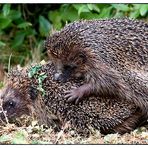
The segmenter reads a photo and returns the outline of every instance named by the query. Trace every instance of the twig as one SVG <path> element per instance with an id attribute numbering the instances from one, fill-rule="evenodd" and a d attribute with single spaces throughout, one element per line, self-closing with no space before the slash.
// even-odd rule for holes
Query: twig
<path id="1" fill-rule="evenodd" d="M 2 100 L 0 100 L 0 103 L 1 111 L 3 114 L 5 118 L 6 122 L 6 124 L 9 124 L 9 121 L 6 114 L 6 111 L 3 110 L 2 104 Z"/>
<path id="2" fill-rule="evenodd" d="M 8 68 L 8 72 L 10 72 L 10 65 L 12 54 L 12 52 L 9 57 Z"/>
<path id="3" fill-rule="evenodd" d="M 63 128 L 58 134 L 55 144 L 58 144 L 58 141 L 62 136 L 66 128 L 67 129 L 68 128 L 70 121 L 66 122 Z"/>

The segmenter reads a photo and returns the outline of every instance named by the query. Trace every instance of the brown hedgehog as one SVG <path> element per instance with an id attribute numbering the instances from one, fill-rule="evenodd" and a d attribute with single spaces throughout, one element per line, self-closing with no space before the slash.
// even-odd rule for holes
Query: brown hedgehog
<path id="1" fill-rule="evenodd" d="M 55 79 L 59 81 L 65 82 L 70 77 L 85 77 L 85 83 L 78 88 L 70 89 L 65 97 L 68 98 L 68 102 L 75 101 L 76 104 L 87 96 L 91 94 L 97 94 L 101 96 L 110 96 L 110 98 L 118 98 L 121 100 L 131 100 L 143 110 L 143 112 L 148 113 L 148 23 L 125 18 L 123 19 L 95 20 L 84 20 L 71 23 L 67 25 L 60 31 L 53 34 L 46 39 L 45 44 L 50 60 L 54 63 L 57 71 L 55 74 Z"/>
<path id="2" fill-rule="evenodd" d="M 84 83 L 83 80 L 79 81 L 71 79 L 65 83 L 59 83 L 55 82 L 53 76 L 55 72 L 54 66 L 50 63 L 47 63 L 43 65 L 36 65 L 31 68 L 28 68 L 20 70 L 13 70 L 9 75 L 8 81 L 6 86 L 0 93 L 0 97 L 2 100 L 2 106 L 4 111 L 6 111 L 7 116 L 10 121 L 15 118 L 25 114 L 33 116 L 36 116 L 40 124 L 45 124 L 56 127 L 56 129 L 60 129 L 65 123 L 69 122 L 70 126 L 69 128 L 74 130 L 81 135 L 86 136 L 91 132 L 90 128 L 93 128 L 99 130 L 103 133 L 112 133 L 116 132 L 121 133 L 129 132 L 135 128 L 140 124 L 146 120 L 145 116 L 143 115 L 141 111 L 136 105 L 129 101 L 117 99 L 110 99 L 109 97 L 105 99 L 98 96 L 92 96 L 81 102 L 77 105 L 73 104 L 69 105 L 64 97 L 65 97 L 64 91 L 68 90 L 72 87 L 78 87 Z M 4 116 L 1 112 L 0 118 L 4 118 Z"/>

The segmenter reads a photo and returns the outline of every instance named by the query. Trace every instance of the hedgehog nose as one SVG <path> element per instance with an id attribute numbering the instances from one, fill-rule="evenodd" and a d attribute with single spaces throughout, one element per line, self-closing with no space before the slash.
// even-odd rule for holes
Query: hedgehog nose
<path id="1" fill-rule="evenodd" d="M 54 75 L 54 79 L 55 81 L 64 83 L 68 80 L 67 79 L 62 73 L 57 73 Z"/>
<path id="2" fill-rule="evenodd" d="M 55 81 L 62 81 L 62 73 L 55 73 L 54 78 Z"/>

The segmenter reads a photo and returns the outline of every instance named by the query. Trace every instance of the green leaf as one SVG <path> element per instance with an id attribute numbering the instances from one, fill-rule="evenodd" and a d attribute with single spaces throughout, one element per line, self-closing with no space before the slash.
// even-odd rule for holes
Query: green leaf
<path id="1" fill-rule="evenodd" d="M 141 16 L 144 16 L 148 11 L 148 4 L 141 4 L 140 11 Z"/>
<path id="2" fill-rule="evenodd" d="M 22 31 L 21 31 L 17 33 L 12 43 L 12 48 L 15 48 L 19 46 L 23 43 L 26 33 Z"/>
<path id="3" fill-rule="evenodd" d="M 28 144 L 27 140 L 26 139 L 25 131 L 19 131 L 19 133 L 18 131 L 12 140 L 12 144 Z"/>
<path id="4" fill-rule="evenodd" d="M 38 80 L 40 85 L 41 83 L 42 85 L 43 80 L 47 77 L 46 73 L 41 73 L 39 76 Z"/>
<path id="5" fill-rule="evenodd" d="M 125 11 L 125 12 L 129 11 L 129 8 L 127 4 L 112 4 L 113 7 L 118 10 Z"/>
<path id="6" fill-rule="evenodd" d="M 61 13 L 59 11 L 55 10 L 56 11 L 49 11 L 48 15 L 49 21 L 50 19 L 52 23 L 54 27 L 54 28 L 59 29 L 62 27 L 62 22 L 61 21 L 62 17 L 61 19 Z"/>
<path id="7" fill-rule="evenodd" d="M 10 139 L 10 136 L 6 135 L 2 135 L 0 138 L 0 143 L 2 144 L 3 142 L 3 144 L 8 141 L 10 141 L 11 137 Z"/>
<path id="8" fill-rule="evenodd" d="M 2 18 L 1 16 L 0 21 L 0 29 L 3 29 L 9 26 L 11 22 L 12 21 L 8 18 Z"/>
<path id="9" fill-rule="evenodd" d="M 117 11 L 115 15 L 114 14 L 114 18 L 120 18 L 124 16 L 124 13 L 121 11 Z"/>
<path id="10" fill-rule="evenodd" d="M 95 4 L 87 4 L 88 8 L 92 11 L 93 10 L 99 13 L 100 13 L 100 11 L 99 7 Z"/>
<path id="11" fill-rule="evenodd" d="M 81 13 L 84 12 L 90 12 L 89 7 L 88 9 L 87 5 L 83 5 L 79 8 L 78 13 L 79 17 Z"/>
<path id="12" fill-rule="evenodd" d="M 20 24 L 16 27 L 20 28 L 24 28 L 24 29 L 30 26 L 31 26 L 33 25 L 29 22 L 24 22 Z"/>
<path id="13" fill-rule="evenodd" d="M 134 10 L 139 10 L 142 4 L 133 4 L 134 8 Z"/>
<path id="14" fill-rule="evenodd" d="M 80 17 L 80 14 L 83 12 L 90 12 L 90 10 L 87 5 L 88 4 L 73 4 L 73 7 L 79 12 L 77 12 Z"/>
<path id="15" fill-rule="evenodd" d="M 0 90 L 4 85 L 4 84 L 1 80 L 0 83 Z M 0 143 L 1 141 L 2 140 L 4 139 L 1 139 L 1 136 L 0 138 Z"/>
<path id="16" fill-rule="evenodd" d="M 30 36 L 38 34 L 37 33 L 35 29 L 32 29 L 31 27 L 25 30 L 26 36 Z"/>
<path id="17" fill-rule="evenodd" d="M 4 42 L 0 41 L 0 47 L 7 45 L 4 43 Z"/>
<path id="18" fill-rule="evenodd" d="M 73 8 L 74 7 L 78 12 L 80 8 L 83 7 L 84 4 L 72 4 Z"/>
<path id="19" fill-rule="evenodd" d="M 62 7 L 60 11 L 61 15 L 62 22 L 63 21 L 65 22 L 70 21 L 72 22 L 79 19 L 79 17 L 77 11 L 73 6 L 74 5 L 70 5 L 72 6 Z"/>
<path id="20" fill-rule="evenodd" d="M 3 15 L 6 16 L 10 13 L 10 4 L 5 4 L 3 7 L 2 12 L 3 10 Z"/>
<path id="21" fill-rule="evenodd" d="M 34 66 L 29 70 L 28 77 L 31 78 L 41 69 L 41 65 L 37 65 L 35 66 Z"/>
<path id="22" fill-rule="evenodd" d="M 86 19 L 96 19 L 100 16 L 98 14 L 90 12 L 85 12 L 81 13 L 81 18 Z"/>
<path id="23" fill-rule="evenodd" d="M 90 11 L 91 10 L 92 11 L 94 6 L 92 5 L 94 4 L 87 4 L 87 5 Z"/>
<path id="24" fill-rule="evenodd" d="M 110 18 L 111 17 L 110 12 L 111 14 L 112 7 L 104 7 L 98 16 L 98 18 Z"/>
<path id="25" fill-rule="evenodd" d="M 136 19 L 140 14 L 139 10 L 134 10 L 136 11 L 131 12 L 129 16 L 131 18 Z"/>
<path id="26" fill-rule="evenodd" d="M 49 22 L 45 17 L 40 15 L 39 18 L 39 30 L 42 36 L 47 36 L 48 35 L 51 28 L 51 24 Z"/>
<path id="27" fill-rule="evenodd" d="M 8 16 L 8 18 L 9 18 L 13 20 L 15 20 L 21 17 L 21 12 L 19 11 L 14 10 L 10 10 L 10 12 Z"/>

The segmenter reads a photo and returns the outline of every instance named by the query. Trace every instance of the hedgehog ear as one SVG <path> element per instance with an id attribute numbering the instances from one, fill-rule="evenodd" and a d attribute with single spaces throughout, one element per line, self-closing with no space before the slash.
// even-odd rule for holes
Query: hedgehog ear
<path id="1" fill-rule="evenodd" d="M 33 100 L 35 100 L 36 99 L 38 95 L 38 91 L 35 87 L 31 86 L 29 88 L 30 99 Z"/>

